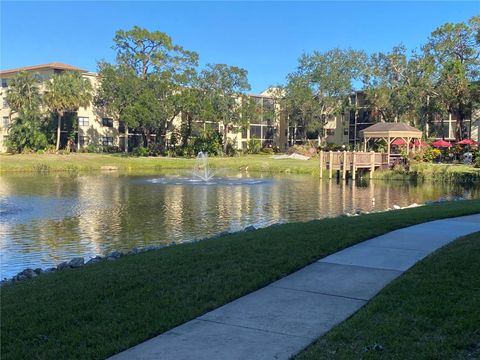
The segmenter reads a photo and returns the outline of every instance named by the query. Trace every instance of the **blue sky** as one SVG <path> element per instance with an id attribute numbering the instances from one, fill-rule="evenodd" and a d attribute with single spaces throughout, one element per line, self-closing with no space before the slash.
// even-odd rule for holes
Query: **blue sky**
<path id="1" fill-rule="evenodd" d="M 464 2 L 377 2 L 162 2 L 115 2 L 111 1 L 59 2 L 18 2 L 1 0 L 0 4 L 1 20 L 0 68 L 5 69 L 57 61 L 63 62 L 93 71 L 99 59 L 113 60 L 112 39 L 117 29 L 128 29 L 136 25 L 152 30 L 158 30 L 168 33 L 179 45 L 199 53 L 201 65 L 208 63 L 224 63 L 248 69 L 252 92 L 260 92 L 270 85 L 285 83 L 285 76 L 296 69 L 298 55 L 315 50 L 324 51 L 334 47 L 363 49 L 368 52 L 385 51 L 402 42 L 409 49 L 419 47 L 436 27 L 446 22 L 460 22 L 480 13 L 480 1 Z"/>

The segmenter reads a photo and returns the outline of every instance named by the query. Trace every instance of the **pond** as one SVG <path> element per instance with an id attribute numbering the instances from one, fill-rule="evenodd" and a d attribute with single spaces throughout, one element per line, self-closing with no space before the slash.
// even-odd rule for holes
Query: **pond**
<path id="1" fill-rule="evenodd" d="M 380 211 L 397 205 L 405 206 L 451 195 L 467 198 L 480 198 L 480 186 L 416 184 L 402 182 L 338 183 L 319 179 L 313 176 L 228 174 L 223 179 L 206 184 L 199 181 L 192 181 L 188 174 L 155 174 L 136 176 L 119 173 L 96 173 L 98 174 L 6 175 L 0 177 L 0 219 L 1 277 L 9 277 L 26 268 L 49 267 L 78 256 L 87 258 L 117 250 L 125 251 L 137 247 L 205 238 L 226 231 L 238 231 L 250 225 L 261 227 L 284 222 L 306 221 L 357 211 Z"/>

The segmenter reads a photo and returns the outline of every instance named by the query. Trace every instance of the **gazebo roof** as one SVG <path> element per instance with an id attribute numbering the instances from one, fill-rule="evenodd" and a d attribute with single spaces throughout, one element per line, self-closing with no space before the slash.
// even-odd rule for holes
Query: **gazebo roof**
<path id="1" fill-rule="evenodd" d="M 423 132 L 407 124 L 403 123 L 388 123 L 384 122 L 375 124 L 363 130 L 363 134 L 365 138 L 403 137 L 421 138 Z"/>

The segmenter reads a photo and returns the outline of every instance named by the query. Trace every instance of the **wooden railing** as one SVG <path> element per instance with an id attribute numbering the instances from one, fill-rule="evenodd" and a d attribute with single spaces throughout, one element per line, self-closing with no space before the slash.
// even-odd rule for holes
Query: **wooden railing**
<path id="1" fill-rule="evenodd" d="M 332 151 L 328 152 L 320 151 L 320 177 L 323 177 L 323 170 L 328 169 L 329 178 L 332 178 L 334 169 L 342 173 L 342 179 L 346 179 L 347 175 L 347 171 L 351 173 L 352 179 L 356 179 L 356 173 L 358 169 L 369 169 L 371 178 L 374 171 L 379 168 L 387 168 L 389 165 L 388 155 L 383 153 L 367 152 L 355 152 L 341 151 L 334 152 Z"/>

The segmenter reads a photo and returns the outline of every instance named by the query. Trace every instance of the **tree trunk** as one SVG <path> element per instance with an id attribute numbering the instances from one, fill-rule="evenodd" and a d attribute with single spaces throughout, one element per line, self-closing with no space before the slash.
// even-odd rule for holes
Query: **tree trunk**
<path id="1" fill-rule="evenodd" d="M 228 128 L 226 124 L 224 125 L 223 134 L 223 150 L 225 156 L 227 149 L 227 142 Z"/>
<path id="2" fill-rule="evenodd" d="M 59 149 L 60 144 L 61 130 L 61 122 L 62 114 L 63 113 L 59 112 L 57 114 L 57 132 L 56 147 L 56 151 L 60 150 Z"/>
<path id="3" fill-rule="evenodd" d="M 77 115 L 77 145 L 76 152 L 80 152 L 80 126 L 78 116 L 78 112 Z"/>
<path id="4" fill-rule="evenodd" d="M 186 117 L 186 126 L 183 130 L 182 139 L 182 147 L 184 148 L 187 146 L 189 138 L 190 138 L 192 130 L 192 118 L 187 112 Z"/>
<path id="5" fill-rule="evenodd" d="M 461 119 L 461 114 L 459 119 L 456 120 L 455 130 L 455 134 L 456 140 L 462 140 L 463 138 L 462 130 L 463 126 L 463 119 Z"/>
<path id="6" fill-rule="evenodd" d="M 148 133 L 149 134 L 148 130 L 144 129 L 143 132 L 143 137 L 144 147 L 146 147 L 147 148 L 149 144 L 149 137 Z"/>
<path id="7" fill-rule="evenodd" d="M 445 136 L 444 123 L 444 119 L 442 115 L 441 118 L 441 126 L 442 136 L 442 140 L 445 140 Z"/>
<path id="8" fill-rule="evenodd" d="M 463 126 L 465 118 L 466 117 L 464 112 L 463 109 L 460 109 L 458 113 L 459 116 L 456 122 L 456 127 L 455 131 L 456 139 L 458 140 L 462 140 L 464 137 L 463 130 Z"/>
<path id="9" fill-rule="evenodd" d="M 125 133 L 124 131 L 125 136 L 124 147 L 124 152 L 127 153 L 128 153 L 128 151 L 129 145 L 128 147 L 129 137 L 128 127 L 125 123 Z"/>

